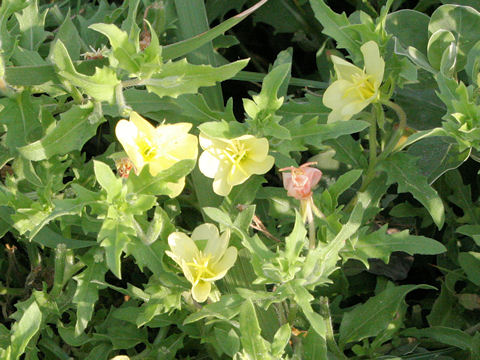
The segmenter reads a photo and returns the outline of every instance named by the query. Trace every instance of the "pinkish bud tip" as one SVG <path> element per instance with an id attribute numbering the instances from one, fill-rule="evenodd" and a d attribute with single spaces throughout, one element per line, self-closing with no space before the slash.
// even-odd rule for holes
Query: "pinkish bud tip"
<path id="1" fill-rule="evenodd" d="M 287 191 L 288 196 L 294 197 L 299 200 L 306 199 L 312 195 L 312 189 L 317 185 L 321 178 L 322 172 L 316 168 L 308 167 L 311 165 L 315 165 L 317 162 L 308 162 L 297 168 L 293 167 L 282 168 L 280 171 L 290 170 L 290 174 L 286 172 L 282 173 L 283 183 L 284 187 Z"/>

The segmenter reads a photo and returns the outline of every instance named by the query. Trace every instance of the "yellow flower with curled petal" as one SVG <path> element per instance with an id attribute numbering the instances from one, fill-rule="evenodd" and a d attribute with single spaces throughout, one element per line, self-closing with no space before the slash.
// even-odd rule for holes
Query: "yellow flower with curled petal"
<path id="1" fill-rule="evenodd" d="M 234 246 L 228 247 L 230 234 L 229 229 L 220 235 L 216 226 L 212 224 L 206 223 L 195 228 L 190 237 L 180 231 L 169 234 L 168 241 L 171 251 L 164 252 L 173 259 L 181 268 L 186 278 L 192 285 L 192 296 L 195 301 L 200 302 L 204 302 L 208 297 L 210 293 L 212 283 L 224 277 L 229 269 L 233 266 L 237 258 L 237 250 Z M 205 245 L 200 250 L 196 243 Z"/>
<path id="2" fill-rule="evenodd" d="M 332 109 L 328 117 L 329 123 L 341 120 L 348 120 L 354 115 L 358 113 L 371 103 L 379 99 L 379 88 L 383 79 L 385 64 L 384 60 L 380 56 L 379 49 L 377 43 L 373 41 L 369 41 L 360 47 L 364 60 L 364 69 L 361 69 L 354 65 L 340 58 L 333 55 L 331 57 L 337 77 L 337 80 L 332 83 L 326 90 L 323 96 L 323 102 L 325 106 Z"/>
<path id="3" fill-rule="evenodd" d="M 193 125 L 189 123 L 163 124 L 155 127 L 137 113 L 132 111 L 130 115 L 129 121 L 122 119 L 117 123 L 115 131 L 117 137 L 134 166 L 135 172 L 138 175 L 146 164 L 149 164 L 149 170 L 152 176 L 156 176 L 160 172 L 170 167 L 181 160 L 190 159 L 196 159 L 198 152 L 198 141 L 196 136 L 187 133 Z M 169 186 L 173 193 L 177 194 L 181 192 L 185 183 L 185 179 L 181 178 L 178 182 Z"/>
<path id="4" fill-rule="evenodd" d="M 216 194 L 226 196 L 229 194 L 233 186 L 241 184 L 247 180 L 252 174 L 263 174 L 270 170 L 274 163 L 274 158 L 268 154 L 269 148 L 269 144 L 267 138 L 257 138 L 251 135 L 244 135 L 236 138 L 230 139 L 213 138 L 201 133 L 199 137 L 200 145 L 204 151 L 200 156 L 199 161 L 199 170 L 206 176 L 214 179 L 213 184 L 213 189 Z"/>

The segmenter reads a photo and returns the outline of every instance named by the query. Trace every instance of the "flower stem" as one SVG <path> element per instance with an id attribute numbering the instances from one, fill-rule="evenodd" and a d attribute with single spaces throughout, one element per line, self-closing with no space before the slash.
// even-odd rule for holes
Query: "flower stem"
<path id="1" fill-rule="evenodd" d="M 362 185 L 359 191 L 361 192 L 364 191 L 373 178 L 375 174 L 375 167 L 377 163 L 377 120 L 381 114 L 382 109 L 380 104 L 374 104 L 372 111 L 372 115 L 370 119 L 371 123 L 369 130 L 369 165 L 365 176 L 362 182 Z"/>
<path id="2" fill-rule="evenodd" d="M 314 219 L 314 217 L 312 216 L 309 222 L 309 249 L 313 250 L 316 246 L 316 229 Z"/>
<path id="3" fill-rule="evenodd" d="M 55 271 L 54 276 L 54 283 L 50 295 L 53 299 L 59 296 L 62 290 L 64 283 L 65 264 L 66 256 L 67 249 L 65 244 L 61 243 L 57 245 L 55 250 L 54 271 Z"/>
<path id="4" fill-rule="evenodd" d="M 379 158 L 379 160 L 382 160 L 392 153 L 396 146 L 403 133 L 407 123 L 407 118 L 405 113 L 401 106 L 388 100 L 381 103 L 387 106 L 394 110 L 399 120 L 398 127 L 393 134 L 382 153 Z"/>

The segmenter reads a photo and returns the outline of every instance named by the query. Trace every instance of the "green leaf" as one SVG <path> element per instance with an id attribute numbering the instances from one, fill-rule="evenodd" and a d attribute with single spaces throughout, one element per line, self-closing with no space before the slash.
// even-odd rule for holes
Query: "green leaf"
<path id="1" fill-rule="evenodd" d="M 429 185 L 433 183 L 442 175 L 448 171 L 457 168 L 469 158 L 471 149 L 466 149 L 461 152 L 456 141 L 450 137 L 429 137 L 421 140 L 409 147 L 407 153 L 415 157 L 419 158 L 417 165 L 423 175 L 427 177 Z"/>
<path id="2" fill-rule="evenodd" d="M 296 215 L 294 228 L 290 234 L 285 238 L 285 257 L 288 261 L 289 264 L 293 266 L 296 263 L 297 259 L 305 244 L 305 240 L 307 233 L 301 215 L 296 211 Z"/>
<path id="3" fill-rule="evenodd" d="M 30 231 L 29 236 L 30 238 L 34 238 L 42 228 L 46 225 L 51 221 L 57 218 L 68 215 L 80 215 L 80 214 L 84 207 L 90 203 L 90 201 L 84 201 L 81 199 L 78 198 L 74 199 L 56 199 L 52 200 L 54 207 L 48 216 L 44 217 L 37 223 L 33 225 Z"/>
<path id="4" fill-rule="evenodd" d="M 243 135 L 247 132 L 247 128 L 241 123 L 235 121 L 227 122 L 223 120 L 219 121 L 215 121 L 203 123 L 198 126 L 199 130 L 205 134 L 210 137 L 224 139 L 229 139 L 239 137 Z"/>
<path id="5" fill-rule="evenodd" d="M 405 110 L 408 120 L 408 126 L 417 130 L 429 130 L 437 127 L 441 127 L 442 123 L 441 119 L 445 115 L 446 109 L 445 104 L 437 97 L 438 86 L 432 76 L 424 71 L 419 73 L 419 81 L 414 84 L 407 84 L 401 89 L 395 90 L 395 101 Z"/>
<path id="6" fill-rule="evenodd" d="M 78 87 L 88 95 L 100 102 L 105 101 L 111 103 L 115 103 L 115 88 L 121 83 L 114 70 L 108 67 L 96 68 L 95 75 L 89 76 L 77 72 L 72 62 L 65 46 L 60 39 L 54 44 L 53 57 L 59 75 L 73 85 Z"/>
<path id="7" fill-rule="evenodd" d="M 403 285 L 396 287 L 388 287 L 377 295 L 368 299 L 367 302 L 356 307 L 352 310 L 344 314 L 340 327 L 340 333 L 339 344 L 342 349 L 348 343 L 362 340 L 368 337 L 375 336 L 384 331 L 394 318 L 402 305 L 405 296 L 410 292 L 416 289 L 436 289 L 428 285 Z"/>
<path id="8" fill-rule="evenodd" d="M 235 294 L 226 294 L 221 297 L 219 301 L 214 303 L 205 305 L 198 311 L 191 314 L 186 317 L 183 323 L 185 325 L 198 321 L 207 317 L 213 317 L 218 319 L 229 320 L 235 317 L 239 313 L 245 302 L 243 298 L 239 295 Z"/>
<path id="9" fill-rule="evenodd" d="M 438 194 L 428 183 L 426 177 L 420 174 L 415 159 L 404 153 L 396 153 L 380 163 L 379 166 L 388 174 L 388 184 L 397 183 L 399 192 L 409 192 L 428 210 L 439 230 L 443 225 L 444 221 L 444 208 L 443 203 Z"/>
<path id="10" fill-rule="evenodd" d="M 449 31 L 444 29 L 440 29 L 433 33 L 429 39 L 427 51 L 427 56 L 430 63 L 435 69 L 439 70 L 440 68 L 442 57 L 445 51 L 455 39 L 454 35 Z"/>
<path id="11" fill-rule="evenodd" d="M 185 94 L 177 98 L 176 102 L 179 106 L 183 114 L 191 118 L 195 123 L 202 124 L 213 121 L 217 122 L 223 120 L 229 122 L 236 122 L 235 116 L 233 112 L 233 99 L 230 98 L 223 111 L 217 111 L 212 109 L 207 103 L 204 96 L 201 94 Z M 157 104 L 158 102 L 158 98 L 156 98 Z"/>
<path id="12" fill-rule="evenodd" d="M 18 149 L 22 156 L 30 160 L 37 161 L 47 159 L 55 155 L 62 154 L 66 154 L 75 150 L 81 150 L 84 144 L 95 135 L 98 127 L 104 120 L 103 116 L 101 121 L 92 123 L 90 118 L 93 110 L 93 104 L 89 103 L 85 105 L 75 105 L 67 111 L 60 115 L 60 121 L 41 139 Z"/>
<path id="13" fill-rule="evenodd" d="M 458 256 L 458 260 L 468 279 L 476 285 L 480 287 L 480 253 L 471 251 L 469 252 L 461 252 Z"/>
<path id="14" fill-rule="evenodd" d="M 98 160 L 94 160 L 93 164 L 95 176 L 97 181 L 106 191 L 108 195 L 107 199 L 111 202 L 118 196 L 119 196 L 122 190 L 122 180 L 116 176 L 108 165 Z"/>
<path id="15" fill-rule="evenodd" d="M 333 185 L 329 186 L 327 190 L 331 196 L 333 203 L 334 209 L 337 205 L 339 196 L 347 190 L 359 179 L 363 172 L 364 171 L 360 169 L 355 169 L 357 170 L 352 170 L 340 176 Z"/>
<path id="16" fill-rule="evenodd" d="M 14 360 L 19 358 L 24 353 L 27 346 L 30 341 L 37 333 L 41 329 L 43 318 L 42 313 L 36 301 L 32 298 L 30 305 L 25 309 L 22 316 L 13 326 L 11 332 L 11 344 L 7 350 L 7 360 Z"/>
<path id="17" fill-rule="evenodd" d="M 284 353 L 284 349 L 288 343 L 289 340 L 291 336 L 292 331 L 290 326 L 291 325 L 287 323 L 285 324 L 284 324 L 279 328 L 275 334 L 273 343 L 272 344 L 272 355 L 276 358 L 281 358 L 282 354 Z"/>
<path id="18" fill-rule="evenodd" d="M 282 106 L 283 102 L 283 97 L 277 98 L 278 92 L 284 81 L 290 73 L 291 69 L 291 63 L 284 63 L 275 67 L 267 74 L 263 80 L 261 92 L 259 94 L 251 96 L 253 100 L 247 99 L 243 99 L 243 103 L 245 111 L 253 120 L 260 121 L 265 121 L 265 117 L 272 114 Z"/>
<path id="19" fill-rule="evenodd" d="M 32 102 L 31 94 L 27 91 L 25 91 L 11 98 L 6 98 L 0 99 L 0 106 L 4 106 L 0 113 L 0 123 L 5 124 L 7 128 L 5 143 L 11 152 L 16 152 L 17 148 L 27 144 L 38 139 L 42 129 L 40 121 L 40 110 L 39 106 L 36 102 Z"/>
<path id="20" fill-rule="evenodd" d="M 326 340 L 314 331 L 309 330 L 306 337 L 302 339 L 303 351 L 303 359 L 327 359 L 327 351 Z"/>
<path id="21" fill-rule="evenodd" d="M 46 38 L 49 32 L 44 31 L 45 19 L 47 12 L 39 13 L 37 0 L 30 2 L 29 6 L 23 9 L 21 14 L 15 13 L 19 25 L 20 31 L 20 46 L 29 50 L 37 50 Z"/>
<path id="22" fill-rule="evenodd" d="M 257 9 L 269 0 L 260 0 L 257 4 L 225 21 L 213 28 L 203 33 L 192 38 L 181 41 L 164 47 L 163 50 L 163 56 L 165 60 L 175 59 L 187 54 L 199 48 L 225 32 L 240 22 Z"/>
<path id="23" fill-rule="evenodd" d="M 261 331 L 256 314 L 255 308 L 253 304 L 250 300 L 245 300 L 240 309 L 240 321 L 241 343 L 242 343 L 244 352 L 252 359 L 257 360 L 266 360 L 270 359 L 266 342 L 261 335 Z"/>
<path id="24" fill-rule="evenodd" d="M 89 28 L 101 33 L 107 37 L 112 47 L 114 57 L 118 62 L 118 66 L 126 70 L 131 73 L 137 73 L 140 69 L 140 64 L 136 61 L 135 56 L 137 54 L 138 44 L 138 39 L 136 40 L 137 44 L 130 41 L 128 33 L 120 29 L 114 24 L 97 23 L 89 26 Z"/>
<path id="25" fill-rule="evenodd" d="M 232 77 L 248 64 L 248 60 L 241 60 L 225 65 L 218 67 L 213 67 L 209 65 L 197 65 L 189 64 L 186 59 L 173 62 L 170 61 L 164 64 L 161 72 L 153 75 L 151 78 L 147 79 L 142 82 L 147 88 L 147 90 L 156 93 L 159 97 L 168 96 L 175 98 L 182 94 L 197 93 L 199 87 L 212 86 L 218 82 L 226 80 Z"/>
<path id="26" fill-rule="evenodd" d="M 402 251 L 412 255 L 417 254 L 430 255 L 434 255 L 442 253 L 446 251 L 445 246 L 439 242 L 423 236 L 410 235 L 407 230 L 389 235 L 387 232 L 387 224 L 380 229 L 367 235 L 360 235 L 350 254 L 364 263 L 367 268 L 369 267 L 368 258 L 377 258 L 388 264 L 392 252 L 397 251 Z"/>
<path id="27" fill-rule="evenodd" d="M 317 20 L 321 23 L 324 28 L 322 32 L 337 41 L 337 47 L 347 49 L 353 56 L 355 61 L 363 58 L 363 57 L 360 51 L 360 42 L 359 42 L 351 36 L 351 32 L 345 31 L 346 27 L 350 26 L 350 23 L 345 13 L 338 14 L 331 10 L 331 8 L 325 4 L 324 0 L 309 0 Z"/>
<path id="28" fill-rule="evenodd" d="M 66 48 L 71 59 L 76 60 L 80 58 L 80 52 L 82 40 L 79 34 L 77 29 L 72 21 L 70 11 L 68 11 L 63 22 L 56 32 L 55 38 L 52 43 L 53 44 L 58 40 L 62 41 Z"/>
<path id="29" fill-rule="evenodd" d="M 231 329 L 227 333 L 227 331 L 219 327 L 215 327 L 214 332 L 215 336 L 220 347 L 228 356 L 233 357 L 240 349 L 240 340 L 235 330 Z"/>
<path id="30" fill-rule="evenodd" d="M 311 303 L 315 298 L 309 293 L 307 289 L 296 282 L 292 282 L 288 285 L 295 301 L 302 310 L 310 325 L 321 338 L 326 339 L 326 328 L 325 321 L 320 314 L 316 313 L 312 308 Z"/>
<path id="31" fill-rule="evenodd" d="M 103 253 L 97 249 L 88 252 L 79 259 L 87 266 L 82 272 L 72 278 L 77 282 L 77 287 L 71 303 L 77 304 L 75 332 L 75 336 L 80 336 L 86 328 L 92 317 L 95 304 L 98 299 L 98 292 L 102 287 L 94 282 L 95 281 L 103 282 L 107 269 L 103 260 Z"/>
<path id="32" fill-rule="evenodd" d="M 97 238 L 98 241 L 105 250 L 106 261 L 108 268 L 112 271 L 114 275 L 121 279 L 121 257 L 122 253 L 126 248 L 127 244 L 130 240 L 130 236 L 135 236 L 136 234 L 134 229 L 122 223 L 122 219 L 113 219 L 107 218 L 103 223 Z"/>
<path id="33" fill-rule="evenodd" d="M 463 69 L 466 63 L 466 57 L 468 53 L 478 40 L 478 28 L 480 25 L 480 13 L 473 8 L 467 6 L 455 5 L 444 5 L 437 8 L 432 15 L 430 21 L 428 29 L 431 34 L 433 34 L 439 30 L 451 31 L 455 36 L 458 52 L 456 70 L 459 71 Z"/>
<path id="34" fill-rule="evenodd" d="M 202 209 L 208 217 L 217 222 L 228 227 L 232 227 L 232 222 L 230 216 L 226 213 L 219 209 L 211 207 L 205 207 Z"/>
<path id="35" fill-rule="evenodd" d="M 345 245 L 345 241 L 357 232 L 361 225 L 364 213 L 367 206 L 363 203 L 360 197 L 358 202 L 355 206 L 346 224 L 343 225 L 341 229 L 332 240 L 325 245 L 320 243 L 314 250 L 310 250 L 306 258 L 302 271 L 304 285 L 311 286 L 331 282 L 328 277 L 337 269 L 337 263 L 339 259 L 339 252 Z"/>
<path id="36" fill-rule="evenodd" d="M 428 26 L 430 18 L 425 14 L 418 11 L 407 9 L 404 9 L 388 14 L 385 26 L 386 32 L 395 36 L 404 48 L 411 46 L 415 48 L 425 55 L 427 53 L 428 31 Z"/>
<path id="37" fill-rule="evenodd" d="M 186 159 L 178 162 L 169 168 L 160 172 L 156 176 L 152 176 L 149 171 L 148 165 L 144 167 L 139 175 L 131 173 L 127 181 L 128 191 L 131 193 L 151 195 L 168 195 L 172 194 L 172 190 L 169 188 L 169 184 L 177 182 L 191 172 L 195 165 L 195 160 Z"/>
<path id="38" fill-rule="evenodd" d="M 475 242 L 479 247 L 480 245 L 480 225 L 463 225 L 456 229 L 456 232 L 465 235 L 470 236 Z"/>
<path id="39" fill-rule="evenodd" d="M 478 41 L 472 48 L 468 53 L 466 66 L 465 69 L 469 77 L 470 81 L 478 86 L 479 85 L 477 79 L 477 77 L 480 71 L 480 41 Z"/>
<path id="40" fill-rule="evenodd" d="M 357 120 L 340 121 L 338 122 L 327 124 L 318 124 L 316 120 L 312 119 L 303 124 L 299 120 L 295 120 L 290 123 L 284 124 L 290 132 L 293 139 L 300 137 L 300 138 L 304 138 L 306 143 L 318 146 L 327 140 L 336 139 L 342 136 L 359 132 L 365 129 L 369 126 L 368 122 Z"/>
<path id="41" fill-rule="evenodd" d="M 463 331 L 456 329 L 448 327 L 437 326 L 433 326 L 429 328 L 419 329 L 412 328 L 402 331 L 403 336 L 413 337 L 418 339 L 423 338 L 428 338 L 441 343 L 448 345 L 457 347 L 464 350 L 473 350 L 472 337 Z"/>
<path id="42" fill-rule="evenodd" d="M 98 244 L 94 241 L 82 240 L 77 240 L 63 237 L 63 236 L 48 227 L 44 227 L 30 240 L 33 242 L 35 242 L 49 248 L 56 249 L 58 244 L 65 244 L 67 249 L 77 249 L 95 246 Z"/>

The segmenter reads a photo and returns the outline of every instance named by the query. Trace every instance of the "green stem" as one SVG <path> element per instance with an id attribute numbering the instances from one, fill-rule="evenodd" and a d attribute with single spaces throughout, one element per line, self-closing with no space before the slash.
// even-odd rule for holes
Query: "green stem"
<path id="1" fill-rule="evenodd" d="M 64 284 L 63 280 L 64 280 L 65 265 L 66 255 L 67 249 L 65 244 L 61 243 L 57 245 L 55 251 L 54 272 L 54 283 L 50 295 L 53 299 L 59 296 L 62 290 Z"/>
<path id="2" fill-rule="evenodd" d="M 382 160 L 389 156 L 394 150 L 403 133 L 407 123 L 407 118 L 405 113 L 403 109 L 397 104 L 388 100 L 381 103 L 387 106 L 394 110 L 399 120 L 398 127 L 390 139 L 378 160 Z"/>
<path id="3" fill-rule="evenodd" d="M 369 130 L 369 165 L 365 176 L 363 180 L 362 185 L 359 191 L 361 192 L 364 191 L 375 175 L 375 169 L 377 162 L 377 120 L 381 114 L 382 110 L 380 104 L 374 104 L 372 111 L 372 117 L 370 118 L 371 124 Z"/>
<path id="4" fill-rule="evenodd" d="M 0 295 L 5 296 L 7 295 L 12 296 L 21 296 L 26 293 L 24 288 L 11 288 L 0 285 Z"/>
<path id="5" fill-rule="evenodd" d="M 339 359 L 348 359 L 338 346 L 335 340 L 334 335 L 329 306 L 328 297 L 320 297 L 320 301 L 322 309 L 322 314 L 325 321 L 326 329 L 326 340 L 328 349 Z"/>
<path id="6" fill-rule="evenodd" d="M 309 249 L 313 250 L 316 246 L 316 229 L 314 219 L 314 217 L 312 216 L 309 222 Z"/>

